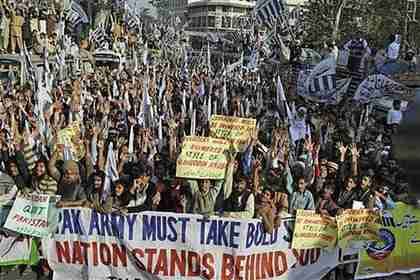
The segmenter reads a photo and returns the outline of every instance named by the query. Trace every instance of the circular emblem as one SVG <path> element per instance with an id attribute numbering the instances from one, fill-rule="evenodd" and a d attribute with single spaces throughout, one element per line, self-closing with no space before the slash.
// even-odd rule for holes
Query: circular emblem
<path id="1" fill-rule="evenodd" d="M 388 256 L 389 256 L 394 249 L 395 248 L 396 240 L 392 232 L 386 229 L 380 229 L 379 234 L 380 241 L 374 241 L 369 244 L 366 250 L 367 250 L 367 254 L 373 259 L 378 260 L 383 260 Z"/>

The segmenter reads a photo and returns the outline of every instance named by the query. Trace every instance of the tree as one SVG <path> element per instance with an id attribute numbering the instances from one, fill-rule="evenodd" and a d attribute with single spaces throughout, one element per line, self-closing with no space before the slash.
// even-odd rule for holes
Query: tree
<path id="1" fill-rule="evenodd" d="M 340 43 L 346 41 L 357 32 L 361 32 L 368 40 L 370 45 L 379 48 L 384 48 L 388 41 L 389 36 L 396 33 L 403 34 L 405 25 L 406 11 L 407 0 L 349 0 L 343 8 L 340 23 L 337 41 Z M 310 0 L 305 7 L 304 14 L 304 28 L 307 35 L 306 39 L 315 44 L 319 44 L 332 37 L 333 32 L 338 11 L 340 6 L 344 0 Z"/>

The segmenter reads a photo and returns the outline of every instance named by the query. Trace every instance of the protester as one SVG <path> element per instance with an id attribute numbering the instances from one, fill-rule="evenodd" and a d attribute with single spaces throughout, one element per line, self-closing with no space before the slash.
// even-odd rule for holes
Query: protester
<path id="1" fill-rule="evenodd" d="M 142 23 L 126 10 L 124 17 L 114 12 L 91 29 L 83 19 L 73 23 L 64 8 L 33 5 L 27 11 L 3 4 L 1 11 L 1 48 L 3 53 L 23 53 L 25 75 L 10 66 L 10 80 L 2 82 L 0 101 L 1 128 L 0 133 L 0 202 L 11 207 L 17 195 L 41 194 L 60 197 L 56 207 L 88 208 L 110 216 L 149 211 L 159 211 L 168 216 L 172 213 L 203 215 L 207 218 L 260 219 L 266 233 L 273 233 L 285 217 L 296 214 L 297 210 L 311 210 L 326 216 L 337 216 L 347 209 L 364 208 L 379 210 L 393 209 L 397 201 L 409 201 L 407 179 L 395 159 L 392 136 L 403 119 L 402 98 L 395 98 L 392 107 L 381 112 L 374 102 L 384 96 L 376 96 L 366 104 L 354 99 L 349 87 L 337 98 L 331 97 L 338 92 L 338 72 L 323 71 L 329 75 L 314 73 L 317 63 L 308 62 L 310 50 L 302 48 L 306 43 L 295 40 L 278 42 L 284 53 L 293 52 L 282 66 L 270 66 L 276 51 L 255 32 L 240 38 L 239 53 L 249 53 L 252 59 L 245 63 L 243 55 L 235 62 L 232 58 L 218 57 L 210 46 L 207 54 L 191 55 L 183 25 L 170 26 L 160 23 Z M 226 159 L 222 175 L 215 179 L 210 171 L 202 168 L 203 177 L 179 176 L 179 160 L 188 136 L 217 138 L 212 128 L 213 115 L 237 117 L 235 125 L 252 120 L 254 125 L 238 146 L 233 145 L 237 139 L 229 139 L 230 148 L 214 156 Z M 379 73 L 384 63 L 395 61 L 399 58 L 400 38 L 396 34 L 385 51 L 377 46 L 368 47 L 370 43 L 359 34 L 345 44 L 336 38 L 327 40 L 322 52 L 326 62 L 336 70 L 339 45 L 350 52 L 349 70 L 366 76 Z M 308 71 L 310 80 L 298 80 Z M 390 88 L 374 89 L 384 94 Z M 35 56 L 43 61 L 35 66 Z M 0 211 L 0 221 L 4 223 L 4 213 Z"/>

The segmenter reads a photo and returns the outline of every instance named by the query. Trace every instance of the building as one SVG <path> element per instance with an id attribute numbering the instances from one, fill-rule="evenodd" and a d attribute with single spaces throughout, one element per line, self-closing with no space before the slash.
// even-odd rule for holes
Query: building
<path id="1" fill-rule="evenodd" d="M 246 18 L 253 9 L 255 5 L 255 1 L 231 0 L 202 0 L 198 1 L 192 2 L 188 5 L 188 18 L 190 22 L 189 27 L 190 31 L 207 32 L 232 32 L 240 29 L 246 21 Z"/>
<path id="2" fill-rule="evenodd" d="M 307 0 L 286 0 L 287 4 L 291 10 L 292 9 L 293 9 L 297 7 L 303 6 Z"/>
<path id="3" fill-rule="evenodd" d="M 168 8 L 170 12 L 171 17 L 178 17 L 181 21 L 185 21 L 187 15 L 188 7 L 188 0 L 168 0 Z"/>

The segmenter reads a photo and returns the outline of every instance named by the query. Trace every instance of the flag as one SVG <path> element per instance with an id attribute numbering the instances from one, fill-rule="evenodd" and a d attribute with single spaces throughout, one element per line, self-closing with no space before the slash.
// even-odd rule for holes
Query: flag
<path id="1" fill-rule="evenodd" d="M 89 23 L 89 19 L 87 15 L 83 9 L 79 4 L 74 1 L 72 1 L 67 17 L 67 20 L 69 23 L 70 28 L 73 30 L 80 24 L 85 24 Z"/>
<path id="2" fill-rule="evenodd" d="M 48 48 L 46 47 L 44 47 L 43 54 L 43 60 L 45 71 L 45 83 L 46 81 L 46 76 L 47 76 L 49 72 L 50 74 L 50 69 L 48 59 Z"/>
<path id="3" fill-rule="evenodd" d="M 277 92 L 276 96 L 277 106 L 278 108 L 282 108 L 281 103 L 282 102 L 286 101 L 286 99 L 284 89 L 280 78 L 278 75 L 277 82 L 276 90 Z"/>
<path id="4" fill-rule="evenodd" d="M 243 39 L 243 35 L 242 30 L 237 30 L 239 31 L 235 31 L 231 33 L 229 33 L 228 38 L 232 40 L 234 44 L 238 44 L 238 45 L 242 43 Z"/>
<path id="5" fill-rule="evenodd" d="M 163 97 L 163 95 L 166 89 L 166 75 L 164 74 L 162 78 L 161 83 L 159 90 L 159 103 L 160 103 Z"/>
<path id="6" fill-rule="evenodd" d="M 233 63 L 226 66 L 226 73 L 228 74 L 233 71 L 237 68 L 240 67 L 242 68 L 243 64 L 243 53 L 241 53 L 241 55 L 240 59 L 236 62 Z"/>
<path id="7" fill-rule="evenodd" d="M 211 67 L 211 57 L 210 46 L 208 42 L 207 53 L 207 63 L 208 73 L 211 73 L 212 72 Z"/>
<path id="8" fill-rule="evenodd" d="M 37 89 L 37 82 L 35 70 L 34 66 L 33 66 L 31 58 L 28 51 L 26 47 L 26 45 L 24 42 L 24 49 L 23 47 L 21 56 L 23 56 L 25 60 L 25 71 L 27 75 L 28 80 L 33 82 L 32 87 L 33 89 Z"/>
<path id="9" fill-rule="evenodd" d="M 344 79 L 337 81 L 336 74 L 336 64 L 334 58 L 329 58 L 322 61 L 311 71 L 301 71 L 299 75 L 297 89 L 298 87 L 298 94 L 314 102 L 331 104 L 335 104 L 339 103 L 346 92 L 350 83 L 350 79 Z"/>
<path id="10" fill-rule="evenodd" d="M 395 96 L 395 98 L 401 98 L 401 94 L 403 94 L 406 90 L 405 86 L 393 80 L 382 74 L 375 74 L 367 77 L 359 86 L 353 98 L 356 101 L 363 103 L 367 103 L 375 101 L 382 98 L 386 96 Z"/>
<path id="11" fill-rule="evenodd" d="M 140 21 L 139 17 L 133 14 L 132 12 L 128 11 L 127 11 L 126 15 L 125 13 L 124 21 L 126 24 L 129 31 L 138 30 L 138 28 L 140 25 Z"/>
<path id="12" fill-rule="evenodd" d="M 92 137 L 91 148 L 91 156 L 92 164 L 95 166 L 97 162 L 98 151 L 97 150 L 97 137 L 95 135 Z"/>
<path id="13" fill-rule="evenodd" d="M 259 24 L 266 25 L 270 27 L 276 22 L 278 18 L 284 15 L 287 11 L 286 4 L 285 6 L 284 0 L 259 0 L 256 5 L 254 10 L 256 15 L 257 20 Z"/>
<path id="14" fill-rule="evenodd" d="M 257 70 L 259 54 L 257 49 L 253 49 L 250 60 L 247 66 L 247 67 L 250 71 L 254 71 Z"/>
<path id="15" fill-rule="evenodd" d="M 134 153 L 134 127 L 133 124 L 130 128 L 129 140 L 128 147 L 128 153 L 131 155 L 135 154 Z"/>
<path id="16" fill-rule="evenodd" d="M 108 37 L 103 26 L 99 26 L 90 34 L 89 38 L 90 42 L 94 42 L 97 49 L 106 49 L 108 45 Z"/>
<path id="17" fill-rule="evenodd" d="M 146 42 L 145 47 L 145 49 L 143 51 L 143 63 L 144 65 L 148 65 L 148 46 Z"/>
<path id="18" fill-rule="evenodd" d="M 104 186 L 104 190 L 102 199 L 103 199 L 111 193 L 111 182 L 119 179 L 119 176 L 116 161 L 115 154 L 114 156 L 113 144 L 114 143 L 110 142 L 108 148 L 107 158 L 105 168 L 105 172 L 106 176 Z"/>
<path id="19" fill-rule="evenodd" d="M 182 97 L 182 118 L 185 118 L 186 116 L 186 94 L 185 90 L 183 90 Z"/>
<path id="20" fill-rule="evenodd" d="M 106 163 L 105 170 L 106 176 L 110 178 L 113 181 L 118 180 L 119 177 L 118 172 L 115 155 L 114 156 L 113 144 L 111 141 L 108 146 L 107 160 Z"/>
<path id="21" fill-rule="evenodd" d="M 198 96 L 202 97 L 203 96 L 205 95 L 205 87 L 203 79 L 201 79 L 200 85 L 198 91 Z"/>
<path id="22" fill-rule="evenodd" d="M 196 109 L 193 109 L 192 115 L 191 117 L 191 121 L 190 134 L 191 136 L 195 136 L 196 128 Z"/>
<path id="23" fill-rule="evenodd" d="M 212 112 L 212 100 L 211 95 L 210 93 L 208 97 L 207 108 L 207 120 L 210 121 Z"/>
<path id="24" fill-rule="evenodd" d="M 148 92 L 149 84 L 149 73 L 147 70 L 146 78 L 144 79 L 144 83 L 143 102 L 143 108 L 144 120 L 145 128 L 148 128 L 154 125 L 152 123 L 153 119 L 153 111 L 152 109 L 150 97 Z"/>

